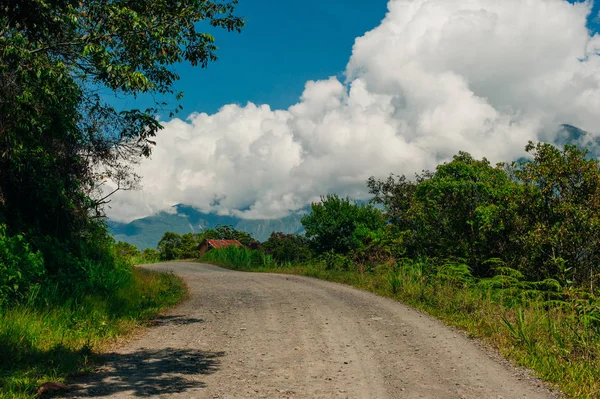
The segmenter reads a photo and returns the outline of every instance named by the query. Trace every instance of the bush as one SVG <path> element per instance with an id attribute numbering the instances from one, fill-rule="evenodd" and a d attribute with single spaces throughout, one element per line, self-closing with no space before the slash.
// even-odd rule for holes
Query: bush
<path id="1" fill-rule="evenodd" d="M 320 254 L 331 251 L 342 254 L 348 254 L 357 248 L 356 234 L 360 231 L 363 235 L 370 231 L 375 231 L 385 226 L 385 220 L 381 211 L 370 205 L 358 204 L 347 198 L 342 198 L 333 194 L 322 197 L 320 203 L 312 203 L 311 208 L 311 213 L 303 217 L 301 221 L 306 231 L 306 235 L 316 253 Z"/>
<path id="2" fill-rule="evenodd" d="M 279 232 L 272 232 L 272 233 L 268 240 L 262 244 L 262 250 L 273 257 L 276 261 L 281 263 L 286 262 L 304 262 L 311 258 L 311 253 L 308 240 L 304 236 L 291 234 L 287 234 Z"/>
<path id="3" fill-rule="evenodd" d="M 321 263 L 323 263 L 326 270 L 347 271 L 352 271 L 354 268 L 354 264 L 351 258 L 344 255 L 339 254 L 333 251 L 330 251 L 325 253 L 320 256 Z"/>
<path id="4" fill-rule="evenodd" d="M 6 234 L 6 226 L 0 224 L 0 305 L 20 299 L 28 295 L 34 288 L 38 286 L 45 273 L 44 261 L 40 252 L 35 252 L 31 250 L 29 245 L 21 234 L 11 237 Z"/>
<path id="5" fill-rule="evenodd" d="M 139 250 L 133 245 L 129 243 L 120 241 L 115 244 L 114 247 L 115 254 L 119 257 L 126 259 L 138 257 L 140 254 Z"/>
<path id="6" fill-rule="evenodd" d="M 160 253 L 155 249 L 151 248 L 147 248 L 142 251 L 141 256 L 141 260 L 145 263 L 149 263 L 156 262 L 158 261 L 160 257 Z"/>

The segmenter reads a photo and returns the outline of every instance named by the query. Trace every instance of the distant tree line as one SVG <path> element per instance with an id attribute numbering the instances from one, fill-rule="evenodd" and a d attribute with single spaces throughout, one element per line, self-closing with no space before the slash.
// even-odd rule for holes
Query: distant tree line
<path id="1" fill-rule="evenodd" d="M 469 153 L 461 152 L 432 171 L 425 171 L 411 179 L 394 175 L 382 180 L 371 178 L 366 182 L 373 197 L 371 203 L 383 207 L 382 212 L 370 205 L 361 205 L 331 195 L 312 205 L 312 212 L 302 219 L 313 254 L 329 259 L 331 267 L 369 270 L 380 264 L 404 258 L 427 259 L 432 264 L 461 263 L 476 277 L 489 277 L 497 273 L 499 268 L 511 268 L 531 281 L 552 279 L 563 285 L 575 285 L 593 290 L 600 278 L 600 161 L 589 156 L 587 151 L 570 145 L 560 149 L 550 144 L 530 142 L 526 147 L 529 158 L 515 162 L 492 165 L 487 159 L 476 160 Z"/>
<path id="2" fill-rule="evenodd" d="M 492 166 L 486 159 L 478 160 L 461 151 L 452 161 L 438 166 L 434 172 L 425 172 L 412 182 L 403 177 L 390 176 L 386 181 L 370 179 L 368 185 L 376 203 L 383 205 L 388 222 L 389 238 L 393 240 L 395 254 L 413 258 L 424 257 L 435 259 L 455 258 L 468 265 L 475 276 L 486 277 L 495 273 L 494 265 L 501 263 L 520 272 L 529 280 L 555 279 L 563 283 L 593 288 L 598 279 L 600 263 L 600 174 L 599 161 L 588 156 L 587 151 L 568 145 L 561 149 L 545 143 L 534 144 L 530 142 L 525 149 L 530 155 L 529 159 Z"/>
<path id="3" fill-rule="evenodd" d="M 561 149 L 545 143 L 529 143 L 526 148 L 530 158 L 515 162 L 492 165 L 485 158 L 478 160 L 463 151 L 431 171 L 424 171 L 411 180 L 404 176 L 391 175 L 382 181 L 371 177 L 366 183 L 372 196 L 371 203 L 360 203 L 332 194 L 323 196 L 320 202 L 311 204 L 311 211 L 301 219 L 306 233 L 298 235 L 275 232 L 263 244 L 229 226 L 221 226 L 196 234 L 165 233 L 158 245 L 158 259 L 167 260 L 198 257 L 198 243 L 205 239 L 237 239 L 248 249 L 259 251 L 281 264 L 314 262 L 323 262 L 327 268 L 368 272 L 381 265 L 404 259 L 427 259 L 429 265 L 459 264 L 465 267 L 469 274 L 477 278 L 486 278 L 496 275 L 499 269 L 513 269 L 529 281 L 552 279 L 562 285 L 575 285 L 593 290 L 600 277 L 600 162 L 588 156 L 587 151 L 568 145 Z"/>
<path id="4" fill-rule="evenodd" d="M 179 234 L 172 232 L 165 232 L 159 242 L 156 249 L 148 248 L 141 251 L 133 245 L 125 242 L 117 242 L 115 249 L 119 255 L 133 260 L 138 263 L 145 263 L 159 261 L 166 261 L 182 259 L 194 259 L 199 257 L 199 246 L 205 239 L 232 240 L 237 240 L 248 250 L 258 250 L 273 256 L 279 262 L 304 262 L 311 258 L 313 254 L 310 248 L 308 239 L 303 235 L 286 234 L 279 232 L 273 232 L 268 240 L 262 243 L 253 238 L 249 233 L 237 230 L 231 226 L 220 225 L 212 229 L 207 229 L 199 233 L 191 233 Z"/>
<path id="5" fill-rule="evenodd" d="M 199 257 L 199 244 L 206 239 L 236 240 L 249 249 L 257 249 L 261 244 L 248 233 L 237 230 L 230 226 L 220 225 L 212 229 L 207 229 L 199 233 L 191 233 L 179 234 L 172 232 L 165 232 L 159 241 L 156 249 L 151 248 L 147 248 L 141 251 L 136 247 L 128 243 L 122 242 L 117 243 L 116 248 L 121 253 L 139 263 L 145 263 L 157 261 L 167 261 L 181 259 L 194 259 Z"/>
<path id="6" fill-rule="evenodd" d="M 529 281 L 553 280 L 562 286 L 572 285 L 593 291 L 600 278 L 600 168 L 598 159 L 590 157 L 586 150 L 568 144 L 561 149 L 549 144 L 530 142 L 525 148 L 530 157 L 515 162 L 493 165 L 486 159 L 475 159 L 468 153 L 460 152 L 450 161 L 439 165 L 434 171 L 424 171 L 411 179 L 394 175 L 382 180 L 371 178 L 366 182 L 373 199 L 367 205 L 334 195 L 327 195 L 311 205 L 311 212 L 301 219 L 306 233 L 300 236 L 275 233 L 258 248 L 281 262 L 323 262 L 330 268 L 367 272 L 380 265 L 404 259 L 426 259 L 430 265 L 459 264 L 475 277 L 484 278 L 493 276 L 501 270 L 511 269 Z"/>

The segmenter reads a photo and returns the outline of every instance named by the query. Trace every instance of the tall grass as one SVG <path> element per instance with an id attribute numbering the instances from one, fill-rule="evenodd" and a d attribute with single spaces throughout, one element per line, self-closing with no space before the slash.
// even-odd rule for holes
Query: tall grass
<path id="1" fill-rule="evenodd" d="M 139 254 L 131 257 L 127 259 L 128 263 L 135 265 L 142 265 L 153 264 L 161 262 L 160 258 L 158 256 L 156 257 L 147 257 L 143 255 Z"/>
<path id="2" fill-rule="evenodd" d="M 119 287 L 107 294 L 81 294 L 65 300 L 61 295 L 59 285 L 47 286 L 32 293 L 28 300 L 12 306 L 0 307 L 0 398 L 31 398 L 40 384 L 49 381 L 62 382 L 72 373 L 86 372 L 99 352 L 117 337 L 125 335 L 157 314 L 160 310 L 178 303 L 188 294 L 183 281 L 174 275 L 164 274 L 132 267 L 130 273 L 120 275 L 120 281 L 114 283 Z"/>
<path id="3" fill-rule="evenodd" d="M 518 275 L 508 269 L 498 269 L 501 273 L 492 279 L 474 280 L 465 265 L 452 262 L 439 266 L 430 265 L 427 261 L 405 261 L 383 265 L 368 273 L 330 269 L 325 263 L 300 265 L 243 266 L 242 270 L 266 271 L 298 274 L 347 284 L 398 300 L 423 310 L 444 321 L 467 331 L 470 336 L 479 337 L 496 348 L 505 356 L 514 360 L 520 365 L 533 369 L 541 378 L 554 384 L 572 398 L 600 398 L 600 299 L 569 288 L 557 286 L 558 282 L 550 281 L 528 283 L 521 281 Z M 227 258 L 218 256 L 220 264 L 239 269 L 235 263 L 226 263 Z"/>
<path id="4" fill-rule="evenodd" d="M 202 258 L 202 260 L 219 265 L 224 266 L 233 267 L 238 270 L 249 270 L 277 268 L 278 266 L 271 256 L 266 254 L 261 251 L 253 250 L 244 247 L 230 246 L 229 247 L 219 248 L 211 250 Z"/>

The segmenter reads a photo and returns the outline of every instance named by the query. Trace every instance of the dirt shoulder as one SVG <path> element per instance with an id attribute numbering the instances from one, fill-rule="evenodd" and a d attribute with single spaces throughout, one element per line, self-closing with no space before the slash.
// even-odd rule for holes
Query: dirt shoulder
<path id="1" fill-rule="evenodd" d="M 536 379 L 500 360 L 460 333 L 427 316 L 400 303 L 346 286 L 298 276 L 234 272 L 210 265 L 186 262 L 149 265 L 152 269 L 173 271 L 185 279 L 190 289 L 191 299 L 161 318 L 145 335 L 107 355 L 107 363 L 90 378 L 80 383 L 69 395 L 73 398 L 119 398 L 142 397 L 178 398 L 447 398 L 551 398 L 556 397 Z"/>

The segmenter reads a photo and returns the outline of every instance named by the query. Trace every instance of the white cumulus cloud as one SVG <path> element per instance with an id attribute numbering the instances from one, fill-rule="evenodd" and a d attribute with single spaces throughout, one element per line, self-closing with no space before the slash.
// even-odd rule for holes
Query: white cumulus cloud
<path id="1" fill-rule="evenodd" d="M 213 115 L 194 113 L 185 120 L 175 119 L 165 123 L 156 140 L 158 144 L 150 160 L 143 161 L 137 170 L 144 178 L 142 191 L 116 193 L 108 213 L 115 220 L 130 220 L 183 203 L 200 209 L 249 218 L 274 218 L 283 216 L 330 192 L 361 198 L 366 196 L 365 180 L 370 176 L 384 177 L 391 172 L 409 174 L 432 168 L 461 150 L 495 161 L 508 160 L 521 156 L 528 140 L 553 141 L 561 124 L 571 124 L 589 132 L 592 137 L 599 137 L 600 113 L 600 37 L 589 33 L 585 25 L 591 9 L 591 1 L 573 4 L 563 0 L 390 0 L 388 13 L 378 27 L 356 39 L 343 82 L 335 78 L 308 82 L 298 103 L 285 110 L 273 110 L 267 105 L 226 105 Z"/>

